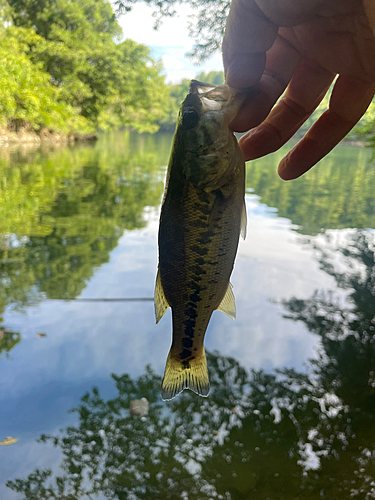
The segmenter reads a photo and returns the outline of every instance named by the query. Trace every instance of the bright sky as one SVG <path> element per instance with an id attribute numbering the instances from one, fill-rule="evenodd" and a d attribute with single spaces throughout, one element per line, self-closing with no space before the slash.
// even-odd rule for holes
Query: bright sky
<path id="1" fill-rule="evenodd" d="M 171 18 L 165 18 L 158 30 L 154 30 L 153 27 L 155 20 L 152 16 L 153 9 L 143 4 L 136 4 L 130 13 L 125 14 L 120 17 L 119 22 L 123 29 L 125 37 L 150 46 L 154 59 L 162 59 L 164 68 L 167 75 L 167 81 L 174 83 L 178 82 L 183 78 L 193 78 L 199 71 L 223 70 L 220 52 L 215 54 L 200 66 L 195 66 L 191 60 L 185 55 L 193 46 L 194 40 L 188 36 L 188 16 L 194 13 L 193 9 L 185 5 L 177 6 L 178 15 Z"/>

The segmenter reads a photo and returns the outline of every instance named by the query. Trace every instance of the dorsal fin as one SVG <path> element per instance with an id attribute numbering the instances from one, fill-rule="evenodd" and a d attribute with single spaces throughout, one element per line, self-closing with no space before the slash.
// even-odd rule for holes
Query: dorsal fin
<path id="1" fill-rule="evenodd" d="M 223 312 L 233 319 L 236 319 L 236 313 L 235 298 L 232 290 L 233 286 L 229 283 L 225 294 L 220 304 L 217 309 L 218 310 Z"/>
<path id="2" fill-rule="evenodd" d="M 160 320 L 169 306 L 169 304 L 165 296 L 161 281 L 159 267 L 158 269 L 157 276 L 156 280 L 154 296 L 154 305 L 155 307 L 156 325 Z"/>

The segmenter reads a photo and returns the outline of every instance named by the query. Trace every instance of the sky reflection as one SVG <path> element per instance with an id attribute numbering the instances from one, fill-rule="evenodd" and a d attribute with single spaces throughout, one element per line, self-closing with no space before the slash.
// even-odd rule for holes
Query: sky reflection
<path id="1" fill-rule="evenodd" d="M 76 302 L 72 300 L 51 300 L 47 298 L 34 306 L 27 306 L 20 310 L 8 305 L 2 316 L 4 325 L 15 332 L 21 332 L 22 340 L 9 352 L 9 359 L 2 353 L 0 359 L 0 439 L 13 435 L 19 439 L 16 445 L 0 448 L 0 499 L 14 499 L 15 494 L 3 486 L 6 480 L 27 475 L 36 467 L 57 467 L 61 455 L 55 447 L 34 443 L 41 433 L 56 433 L 58 429 L 76 422 L 77 416 L 67 413 L 93 385 L 98 386 L 103 397 L 114 397 L 115 390 L 109 374 L 126 372 L 133 378 L 141 376 L 147 364 L 151 365 L 157 376 L 162 376 L 171 340 L 171 318 L 170 310 L 156 327 L 153 302 Z M 232 278 L 237 308 L 236 322 L 219 312 L 215 312 L 209 325 L 205 342 L 207 350 L 220 352 L 221 356 L 230 356 L 247 369 L 264 369 L 267 373 L 282 367 L 306 373 L 308 358 L 317 358 L 321 338 L 308 330 L 306 324 L 285 318 L 285 309 L 281 303 L 295 297 L 305 301 L 317 290 L 334 290 L 338 298 L 344 299 L 349 291 L 339 288 L 334 276 L 321 266 L 316 245 L 330 246 L 325 234 L 305 237 L 290 219 L 279 216 L 278 210 L 262 202 L 255 189 L 246 196 L 248 224 L 246 241 L 241 240 Z M 120 208 L 135 229 L 122 229 L 118 240 L 113 239 L 118 229 L 112 230 L 107 256 L 93 261 L 93 270 L 78 298 L 125 298 L 153 296 L 157 262 L 158 208 L 145 200 L 139 205 L 135 195 L 131 200 L 135 210 L 128 216 L 125 202 Z M 160 183 L 160 166 L 155 158 L 157 169 L 146 185 L 152 194 L 153 203 L 161 190 L 155 193 L 152 186 Z M 330 241 L 345 241 L 350 233 L 347 229 L 329 229 Z M 130 177 L 141 193 L 135 171 L 130 160 Z M 341 255 L 336 262 L 343 270 L 348 269 Z M 67 219 L 56 218 L 60 228 Z M 102 207 L 109 207 L 104 194 Z M 100 245 L 97 238 L 90 248 Z M 37 338 L 37 333 L 45 333 L 46 337 Z"/>

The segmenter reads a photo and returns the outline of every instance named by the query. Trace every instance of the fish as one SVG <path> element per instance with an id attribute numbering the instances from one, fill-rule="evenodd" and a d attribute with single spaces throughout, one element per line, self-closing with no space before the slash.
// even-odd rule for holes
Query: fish
<path id="1" fill-rule="evenodd" d="M 242 101 L 227 85 L 217 86 L 192 80 L 189 92 L 180 109 L 172 146 L 160 216 L 158 239 L 159 258 L 154 297 L 156 324 L 160 321 L 166 310 L 171 306 L 173 331 L 172 343 L 167 359 L 161 390 L 162 400 L 171 400 L 186 388 L 204 397 L 208 396 L 210 387 L 204 343 L 205 334 L 213 311 L 220 310 L 235 320 L 236 314 L 235 301 L 230 279 L 241 233 L 244 239 L 246 234 L 245 181 L 245 163 L 243 154 L 229 125 L 236 115 Z"/>

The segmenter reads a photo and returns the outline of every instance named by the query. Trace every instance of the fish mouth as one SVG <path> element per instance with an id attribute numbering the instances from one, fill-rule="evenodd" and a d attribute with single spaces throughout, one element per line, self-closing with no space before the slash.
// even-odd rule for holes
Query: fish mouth
<path id="1" fill-rule="evenodd" d="M 181 117 L 182 119 L 182 126 L 185 131 L 191 130 L 197 126 L 202 116 L 207 112 L 219 112 L 224 111 L 231 107 L 235 99 L 232 98 L 236 95 L 231 91 L 227 85 L 219 86 L 202 82 L 193 79 L 190 84 L 189 94 L 187 96 L 183 104 Z"/>
<path id="2" fill-rule="evenodd" d="M 192 100 L 200 100 L 200 111 L 203 113 L 210 111 L 219 111 L 228 109 L 229 113 L 236 115 L 242 103 L 245 96 L 244 96 L 242 91 L 236 91 L 225 84 L 220 86 L 210 84 L 196 80 L 191 80 L 188 97 Z"/>
<path id="3" fill-rule="evenodd" d="M 216 85 L 198 81 L 193 79 L 192 81 L 191 79 L 189 91 L 192 94 L 202 94 L 207 93 L 213 90 L 218 87 Z"/>
<path id="4" fill-rule="evenodd" d="M 234 92 L 225 84 L 220 86 L 203 82 L 198 81 L 193 79 L 190 83 L 189 94 L 198 94 L 202 96 L 207 97 L 212 100 L 222 101 L 228 101 L 234 96 Z"/>
<path id="5" fill-rule="evenodd" d="M 191 80 L 189 93 L 186 97 L 181 109 L 181 122 L 182 130 L 189 131 L 197 127 L 202 119 L 207 113 L 207 120 L 214 122 L 218 126 L 225 123 L 227 124 L 234 119 L 242 102 L 242 98 L 239 98 L 239 94 L 231 89 L 226 85 L 217 86 L 212 84 L 202 82 L 195 80 Z M 185 151 L 196 155 L 198 151 Z M 201 154 L 205 149 L 199 148 Z"/>

